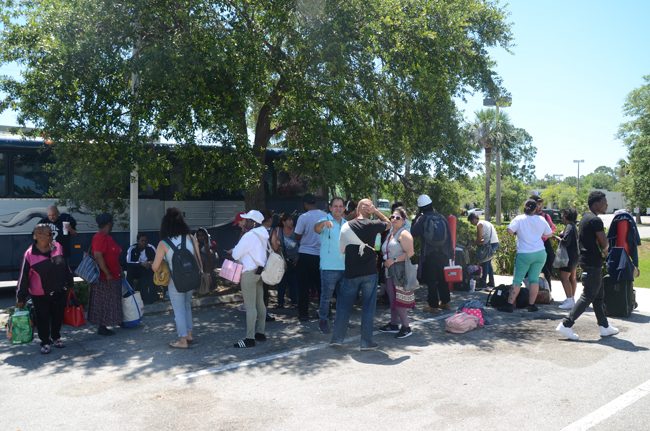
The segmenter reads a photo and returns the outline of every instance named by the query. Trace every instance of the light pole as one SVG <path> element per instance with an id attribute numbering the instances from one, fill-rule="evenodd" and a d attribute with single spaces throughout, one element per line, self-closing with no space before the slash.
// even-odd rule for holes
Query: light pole
<path id="1" fill-rule="evenodd" d="M 496 151 L 495 160 L 496 170 L 495 174 L 496 180 L 495 206 L 496 218 L 496 223 L 501 224 L 501 171 L 500 148 L 497 137 L 499 135 L 495 135 L 495 147 Z M 512 98 L 508 96 L 502 96 L 504 97 L 492 98 L 485 98 L 483 102 L 483 106 L 495 106 L 495 132 L 498 127 L 499 107 L 509 107 L 512 103 Z"/>
<path id="2" fill-rule="evenodd" d="M 579 195 L 580 185 L 580 163 L 584 163 L 584 160 L 580 159 L 582 160 L 573 160 L 574 163 L 577 163 L 577 195 Z"/>

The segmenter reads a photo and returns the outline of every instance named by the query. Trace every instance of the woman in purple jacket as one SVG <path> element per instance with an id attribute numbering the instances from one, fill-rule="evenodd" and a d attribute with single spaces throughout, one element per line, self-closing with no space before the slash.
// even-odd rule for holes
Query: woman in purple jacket
<path id="1" fill-rule="evenodd" d="M 28 247 L 25 253 L 20 276 L 17 287 L 17 297 L 16 308 L 23 308 L 28 297 L 32 298 L 36 316 L 36 324 L 39 338 L 41 342 L 41 354 L 49 354 L 52 345 L 58 348 L 64 347 L 60 332 L 66 301 L 66 291 L 74 285 L 72 275 L 65 261 L 61 244 L 53 240 L 53 235 L 49 224 L 37 224 L 33 232 L 34 243 Z"/>

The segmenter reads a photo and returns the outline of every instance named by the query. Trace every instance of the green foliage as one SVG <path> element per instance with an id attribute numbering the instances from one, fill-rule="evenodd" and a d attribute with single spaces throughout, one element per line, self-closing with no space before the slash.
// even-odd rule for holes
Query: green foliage
<path id="1" fill-rule="evenodd" d="M 496 253 L 493 261 L 493 265 L 495 273 L 503 275 L 512 275 L 513 273 L 516 254 L 516 240 L 515 236 L 508 233 L 507 230 L 507 226 L 494 226 L 496 227 L 499 240 L 499 248 Z"/>
<path id="2" fill-rule="evenodd" d="M 86 307 L 88 306 L 90 286 L 86 281 L 81 281 L 79 282 L 75 282 L 74 291 L 78 301 Z"/>

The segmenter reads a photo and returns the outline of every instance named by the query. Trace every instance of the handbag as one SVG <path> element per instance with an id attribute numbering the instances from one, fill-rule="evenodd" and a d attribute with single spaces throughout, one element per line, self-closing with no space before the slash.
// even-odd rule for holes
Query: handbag
<path id="1" fill-rule="evenodd" d="M 280 283 L 284 275 L 287 263 L 282 255 L 272 250 L 267 240 L 267 246 L 268 258 L 261 275 L 263 282 L 270 286 L 274 286 Z"/>
<path id="2" fill-rule="evenodd" d="M 68 292 L 66 303 L 64 310 L 63 323 L 67 325 L 75 327 L 79 327 L 85 325 L 86 321 L 84 315 L 84 310 L 83 305 L 80 304 L 74 292 L 74 289 L 70 288 Z"/>
<path id="3" fill-rule="evenodd" d="M 219 275 L 223 278 L 234 283 L 239 283 L 241 278 L 241 274 L 243 269 L 243 265 L 228 259 L 225 259 L 220 270 Z"/>
<path id="4" fill-rule="evenodd" d="M 154 272 L 153 281 L 156 286 L 165 287 L 169 285 L 170 280 L 170 276 L 171 276 L 169 267 L 166 261 L 162 260 L 161 264 L 158 271 Z"/>
<path id="5" fill-rule="evenodd" d="M 415 307 L 415 291 L 413 290 L 409 291 L 401 287 L 395 286 L 395 305 L 398 307 L 407 308 L 411 308 Z"/>
<path id="6" fill-rule="evenodd" d="M 77 268 L 75 270 L 75 274 L 82 278 L 85 281 L 91 284 L 96 283 L 99 278 L 99 268 L 96 262 L 89 252 L 86 252 Z"/>
<path id="7" fill-rule="evenodd" d="M 569 263 L 569 257 L 567 249 L 565 245 L 561 242 L 559 242 L 556 252 L 555 258 L 553 262 L 553 268 L 560 268 L 567 267 Z"/>
<path id="8" fill-rule="evenodd" d="M 201 278 L 201 283 L 197 293 L 200 295 L 206 295 L 210 293 L 212 283 L 211 274 L 209 273 L 202 273 Z"/>
<path id="9" fill-rule="evenodd" d="M 134 291 L 126 279 L 122 277 L 122 310 L 123 316 L 122 327 L 131 328 L 138 326 L 141 322 L 143 314 L 143 304 L 140 292 Z"/>
<path id="10" fill-rule="evenodd" d="M 15 309 L 8 321 L 6 329 L 7 331 L 7 337 L 12 344 L 23 344 L 30 343 L 33 339 L 33 333 L 32 320 L 30 316 L 30 312 L 28 308 L 23 308 L 21 309 Z"/>
<path id="11" fill-rule="evenodd" d="M 405 261 L 406 283 L 404 287 L 405 291 L 413 292 L 420 287 L 419 282 L 417 278 L 418 270 L 418 265 L 412 263 L 408 256 Z"/>

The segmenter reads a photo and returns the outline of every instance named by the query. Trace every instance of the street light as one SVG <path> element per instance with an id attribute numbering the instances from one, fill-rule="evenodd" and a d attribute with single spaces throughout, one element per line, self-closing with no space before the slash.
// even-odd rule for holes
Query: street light
<path id="1" fill-rule="evenodd" d="M 496 194 L 495 198 L 496 204 L 496 223 L 501 224 L 501 171 L 500 148 L 497 141 L 496 143 L 496 156 L 495 160 L 496 170 L 495 174 L 496 178 Z M 496 113 L 495 118 L 495 131 L 498 126 L 499 107 L 510 107 L 512 103 L 512 98 L 508 96 L 502 96 L 504 97 L 492 98 L 485 98 L 483 102 L 483 106 L 495 106 Z M 486 202 L 486 209 L 488 206 Z"/>
<path id="2" fill-rule="evenodd" d="M 584 160 L 580 159 L 582 160 L 573 160 L 574 163 L 577 163 L 577 195 L 579 195 L 580 185 L 580 163 L 584 163 Z"/>

